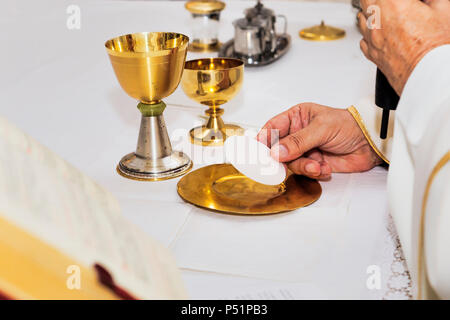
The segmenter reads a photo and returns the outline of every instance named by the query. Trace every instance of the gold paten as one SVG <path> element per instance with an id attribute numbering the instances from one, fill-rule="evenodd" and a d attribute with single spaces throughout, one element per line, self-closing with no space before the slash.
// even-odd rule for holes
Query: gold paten
<path id="1" fill-rule="evenodd" d="M 322 190 L 320 185 L 317 181 L 301 176 L 291 174 L 283 184 L 276 186 L 263 185 L 252 180 L 244 176 L 230 164 L 215 164 L 201 168 L 190 173 L 185 176 L 178 182 L 177 189 L 179 194 L 184 200 L 197 206 L 224 213 L 234 214 L 253 215 L 274 214 L 289 211 L 306 206 L 314 202 L 320 197 Z"/>
<path id="2" fill-rule="evenodd" d="M 225 3 L 220 1 L 210 1 L 207 0 L 203 1 L 189 1 L 185 3 L 185 8 L 192 13 L 197 14 L 208 14 L 221 11 L 225 8 Z"/>
<path id="3" fill-rule="evenodd" d="M 242 87 L 244 68 L 244 64 L 240 59 L 224 58 L 209 58 L 187 61 L 182 79 L 182 88 L 188 97 L 210 108 L 204 112 L 209 118 L 206 124 L 200 127 L 193 128 L 190 132 L 191 143 L 206 146 L 219 146 L 223 144 L 227 137 L 234 135 L 242 135 L 244 131 L 241 127 L 234 125 L 224 123 L 221 117 L 224 111 L 220 106 L 224 104 L 234 97 Z"/>
<path id="4" fill-rule="evenodd" d="M 116 170 L 123 176 L 135 180 L 158 181 L 177 177 L 189 171 L 192 166 L 192 161 L 183 152 L 173 151 L 164 121 L 163 114 L 165 104 L 162 99 L 172 94 L 179 84 L 183 72 L 189 38 L 182 34 L 166 32 L 144 32 L 120 36 L 109 40 L 104 44 L 109 55 L 116 76 L 123 90 L 130 96 L 140 101 L 138 108 L 141 113 L 141 124 L 136 152 L 131 153 L 121 158 Z"/>
<path id="5" fill-rule="evenodd" d="M 307 40 L 320 41 L 325 41 L 336 40 L 344 37 L 346 33 L 345 30 L 331 26 L 325 25 L 323 20 L 320 25 L 315 26 L 303 29 L 299 33 L 300 37 Z"/>

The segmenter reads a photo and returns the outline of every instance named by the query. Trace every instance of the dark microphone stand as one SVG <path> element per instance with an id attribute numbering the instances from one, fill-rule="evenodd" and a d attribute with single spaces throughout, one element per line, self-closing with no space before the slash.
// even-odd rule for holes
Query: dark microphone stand
<path id="1" fill-rule="evenodd" d="M 383 109 L 382 116 L 381 126 L 380 131 L 380 139 L 386 139 L 387 135 L 389 119 L 390 110 L 396 110 L 399 101 L 399 97 L 388 81 L 384 74 L 377 68 L 376 80 L 375 97 L 375 104 L 379 107 Z"/>

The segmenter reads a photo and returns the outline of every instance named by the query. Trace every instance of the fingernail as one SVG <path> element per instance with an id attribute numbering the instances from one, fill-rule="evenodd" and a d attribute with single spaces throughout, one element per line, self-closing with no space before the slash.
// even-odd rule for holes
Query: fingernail
<path id="1" fill-rule="evenodd" d="M 278 144 L 271 149 L 271 156 L 277 160 L 285 158 L 287 155 L 288 157 L 288 151 L 286 147 L 282 145 Z"/>
<path id="2" fill-rule="evenodd" d="M 331 169 L 328 164 L 324 161 L 320 162 L 321 173 L 324 174 L 331 174 Z"/>
<path id="3" fill-rule="evenodd" d="M 309 163 L 305 165 L 305 170 L 307 173 L 314 174 L 318 174 L 319 172 L 316 167 L 314 163 Z"/>
<path id="4" fill-rule="evenodd" d="M 258 133 L 257 140 L 260 142 L 266 145 L 268 145 L 267 136 L 267 129 L 263 129 Z"/>

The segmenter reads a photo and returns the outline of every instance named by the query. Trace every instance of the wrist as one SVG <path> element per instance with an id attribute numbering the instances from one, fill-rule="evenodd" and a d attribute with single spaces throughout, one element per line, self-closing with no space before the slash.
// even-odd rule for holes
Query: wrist
<path id="1" fill-rule="evenodd" d="M 375 151 L 370 145 L 368 142 L 368 149 L 370 150 L 372 166 L 373 167 L 387 163 L 375 152 Z"/>

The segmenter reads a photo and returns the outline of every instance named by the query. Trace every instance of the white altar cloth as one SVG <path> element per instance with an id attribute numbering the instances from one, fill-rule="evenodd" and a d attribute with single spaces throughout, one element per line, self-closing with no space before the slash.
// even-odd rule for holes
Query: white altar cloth
<path id="1" fill-rule="evenodd" d="M 183 2 L 151 1 L 3 1 L 0 16 L 0 34 L 2 39 L 0 89 L 0 113 L 111 191 L 119 200 L 125 216 L 171 249 L 182 272 L 190 298 L 265 298 L 282 299 L 305 298 L 407 298 L 407 277 L 388 214 L 386 191 L 386 169 L 380 168 L 357 174 L 335 174 L 330 182 L 322 182 L 323 196 L 310 207 L 279 215 L 251 217 L 216 214 L 183 202 L 176 192 L 177 179 L 153 183 L 138 182 L 124 179 L 115 173 L 115 166 L 121 157 L 135 148 L 140 119 L 136 101 L 126 95 L 117 82 L 103 44 L 107 39 L 122 34 L 141 31 L 173 31 L 189 34 L 189 17 Z M 374 92 L 375 67 L 365 59 L 359 49 L 360 36 L 355 25 L 355 15 L 349 4 L 270 1 L 264 1 L 265 5 L 288 17 L 288 31 L 292 38 L 292 46 L 289 52 L 274 64 L 257 69 L 246 68 L 243 87 L 238 96 L 226 105 L 224 119 L 255 130 L 271 117 L 296 103 L 309 101 L 345 108 Z M 194 169 L 224 159 L 220 148 L 193 147 L 187 140 L 187 130 L 202 122 L 203 107 L 188 99 L 179 87 L 176 92 L 165 100 L 168 106 L 164 114 L 173 145 L 189 153 L 195 162 Z M 328 23 L 345 29 L 348 35 L 340 41 L 321 43 L 301 40 L 297 34 L 301 28 L 319 23 L 323 19 Z M 226 41 L 234 35 L 231 21 L 242 16 L 244 9 L 254 5 L 254 1 L 228 1 L 221 18 L 220 41 Z M 78 31 L 66 28 L 67 7 L 74 3 L 81 9 L 81 27 Z M 366 285 L 374 266 L 380 270 L 381 287 L 376 288 Z M 188 53 L 188 59 L 209 55 Z"/>

